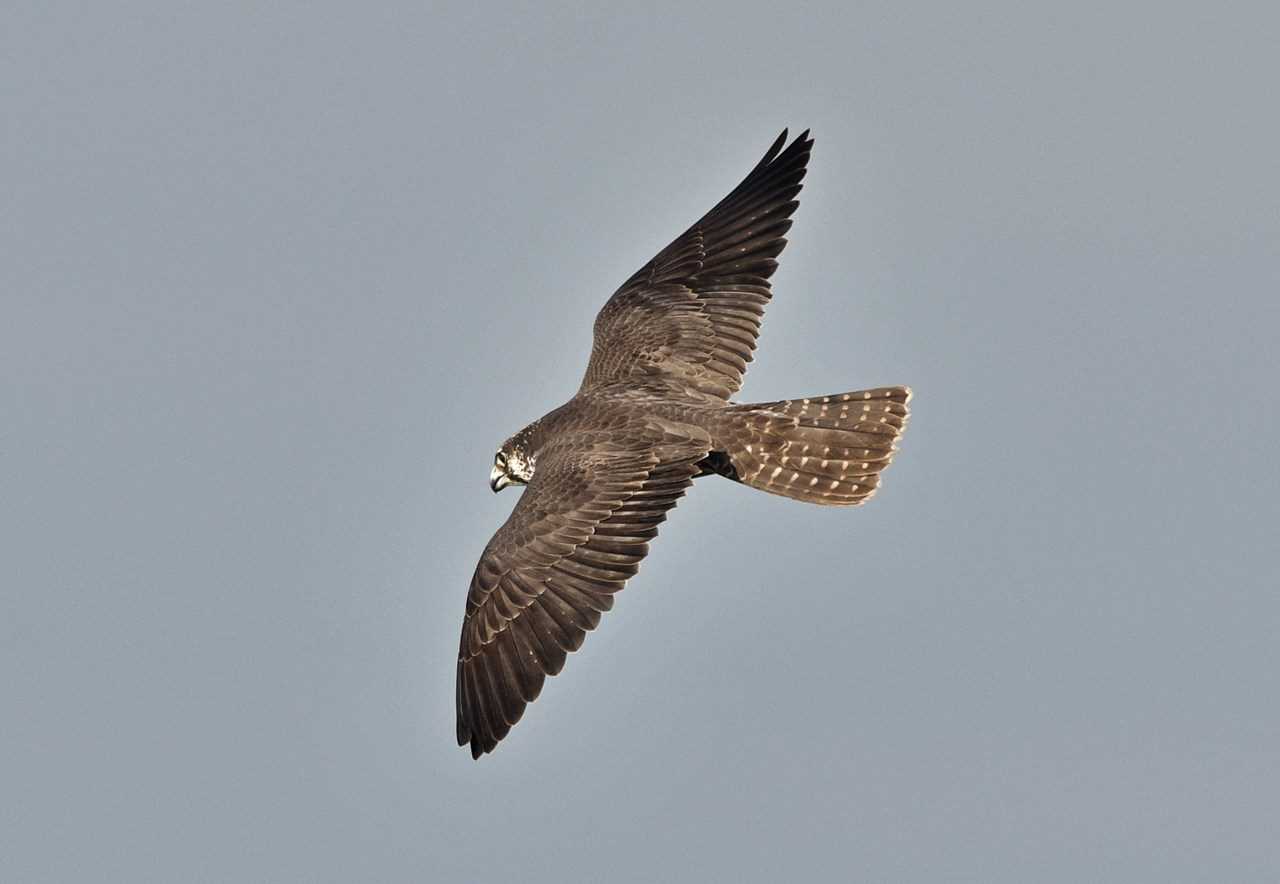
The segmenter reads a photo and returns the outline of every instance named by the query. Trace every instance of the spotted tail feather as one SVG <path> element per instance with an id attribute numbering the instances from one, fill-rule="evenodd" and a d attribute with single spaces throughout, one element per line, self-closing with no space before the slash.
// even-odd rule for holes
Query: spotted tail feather
<path id="1" fill-rule="evenodd" d="M 803 501 L 829 505 L 859 505 L 871 497 L 879 487 L 880 475 L 898 450 L 895 443 L 906 428 L 911 390 L 906 387 L 888 387 L 809 398 L 732 406 L 724 413 L 727 423 L 716 447 L 724 449 L 729 464 L 717 471 L 755 488 Z"/>

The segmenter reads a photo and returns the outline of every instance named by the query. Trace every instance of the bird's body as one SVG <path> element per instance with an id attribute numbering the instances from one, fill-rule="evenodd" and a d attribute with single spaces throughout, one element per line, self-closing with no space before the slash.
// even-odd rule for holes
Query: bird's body
<path id="1" fill-rule="evenodd" d="M 490 484 L 496 492 L 510 483 L 529 485 L 511 515 L 486 548 L 470 585 L 457 672 L 458 742 L 470 745 L 474 757 L 492 750 L 591 629 L 641 561 L 666 514 L 697 476 L 717 474 L 759 489 L 808 502 L 841 505 L 860 504 L 874 493 L 906 422 L 909 388 L 891 387 L 756 404 L 731 403 L 753 353 L 777 255 L 782 251 L 812 143 L 804 134 L 783 151 L 785 132 L 741 185 L 619 288 L 597 317 L 592 355 L 581 387 L 573 398 L 508 439 L 496 455 Z"/>

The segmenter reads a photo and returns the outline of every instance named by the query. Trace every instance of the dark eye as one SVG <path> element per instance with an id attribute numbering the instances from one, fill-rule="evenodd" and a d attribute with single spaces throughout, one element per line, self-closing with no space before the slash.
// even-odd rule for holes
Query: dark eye
<path id="1" fill-rule="evenodd" d="M 505 468 L 506 466 L 506 459 L 504 455 L 500 452 L 495 455 L 495 463 L 498 467 Z"/>

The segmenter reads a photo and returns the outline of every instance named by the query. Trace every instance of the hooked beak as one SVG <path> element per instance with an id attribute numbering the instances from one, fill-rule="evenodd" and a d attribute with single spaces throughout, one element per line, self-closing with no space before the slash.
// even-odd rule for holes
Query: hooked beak
<path id="1" fill-rule="evenodd" d="M 500 467 L 495 464 L 491 471 L 489 484 L 492 491 L 496 493 L 511 484 L 511 482 L 506 473 Z"/>

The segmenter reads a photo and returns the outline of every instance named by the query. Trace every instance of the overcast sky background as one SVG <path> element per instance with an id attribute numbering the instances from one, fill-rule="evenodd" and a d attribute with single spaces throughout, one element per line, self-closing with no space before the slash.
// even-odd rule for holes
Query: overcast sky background
<path id="1" fill-rule="evenodd" d="M 1280 562 L 1277 556 L 1280 228 L 1279 15 L 1271 4 L 645 4 L 621 14 L 595 5 L 7 3 L 0 17 L 0 873 L 5 880 L 522 881 L 1275 881 L 1280 874 Z M 591 320 L 615 286 L 737 183 L 783 127 L 812 128 L 818 141 L 745 401 L 910 383 L 915 417 L 877 500 L 857 510 L 812 508 L 716 479 L 698 482 L 611 613 L 494 755 L 476 763 L 454 744 L 454 663 L 466 587 L 480 551 L 518 498 L 485 487 L 497 444 L 574 392 L 589 353 Z"/>

